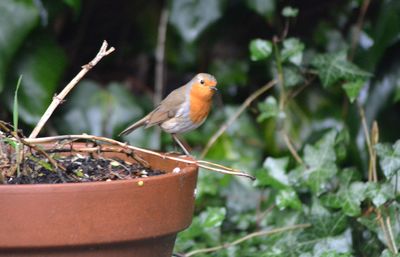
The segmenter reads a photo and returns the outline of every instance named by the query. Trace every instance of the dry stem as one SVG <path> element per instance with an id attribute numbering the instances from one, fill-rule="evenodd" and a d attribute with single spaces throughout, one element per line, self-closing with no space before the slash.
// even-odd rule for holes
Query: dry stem
<path id="1" fill-rule="evenodd" d="M 311 224 L 298 224 L 296 225 L 288 226 L 280 228 L 273 229 L 266 231 L 260 231 L 249 234 L 236 240 L 232 242 L 217 246 L 209 248 L 200 249 L 192 251 L 186 254 L 180 255 L 183 257 L 188 257 L 193 256 L 197 254 L 213 252 L 223 249 L 225 249 L 241 243 L 252 238 L 257 237 L 270 235 L 298 229 L 306 228 L 311 226 Z"/>
<path id="2" fill-rule="evenodd" d="M 213 135 L 208 142 L 205 148 L 202 152 L 200 158 L 204 158 L 210 149 L 217 140 L 231 125 L 243 112 L 254 100 L 274 86 L 277 82 L 276 80 L 273 80 L 268 83 L 253 93 L 247 98 L 236 112 L 236 113 L 231 116 L 229 120 L 228 120 L 221 126 L 217 132 L 213 134 Z"/>
<path id="3" fill-rule="evenodd" d="M 76 140 L 80 139 L 89 140 L 100 141 L 108 143 L 132 150 L 140 152 L 146 153 L 160 157 L 164 159 L 168 159 L 190 164 L 194 164 L 202 168 L 220 173 L 233 175 L 246 177 L 254 180 L 255 178 L 249 174 L 227 167 L 217 164 L 205 161 L 199 160 L 194 160 L 186 159 L 181 157 L 169 156 L 164 154 L 141 148 L 129 145 L 109 138 L 83 134 L 85 135 L 68 135 L 47 137 L 37 138 L 30 138 L 25 140 L 32 144 L 43 143 L 55 141 L 66 140 Z"/>
<path id="4" fill-rule="evenodd" d="M 54 96 L 52 102 L 47 109 L 30 135 L 29 138 L 36 138 L 45 124 L 59 104 L 63 101 L 65 97 L 75 86 L 89 70 L 91 70 L 103 57 L 108 55 L 116 49 L 112 47 L 107 50 L 108 44 L 105 40 L 103 43 L 98 53 L 94 59 L 87 64 L 82 66 L 82 69 L 68 84 L 58 95 Z"/>
<path id="5" fill-rule="evenodd" d="M 348 57 L 349 60 L 352 60 L 355 54 L 355 51 L 357 47 L 358 42 L 360 37 L 360 33 L 362 29 L 364 21 L 364 18 L 369 6 L 370 2 L 370 0 L 364 0 L 362 5 L 361 10 L 358 17 L 356 27 L 352 38 L 350 50 L 350 53 Z"/>

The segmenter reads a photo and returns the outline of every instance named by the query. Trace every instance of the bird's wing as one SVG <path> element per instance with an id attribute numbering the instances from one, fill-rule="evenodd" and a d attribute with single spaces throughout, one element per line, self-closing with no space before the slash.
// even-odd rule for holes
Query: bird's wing
<path id="1" fill-rule="evenodd" d="M 175 116 L 177 112 L 184 102 L 185 102 L 187 86 L 183 86 L 177 89 L 176 89 L 169 94 L 158 106 L 154 111 L 149 114 L 146 124 L 146 128 L 159 124 Z"/>

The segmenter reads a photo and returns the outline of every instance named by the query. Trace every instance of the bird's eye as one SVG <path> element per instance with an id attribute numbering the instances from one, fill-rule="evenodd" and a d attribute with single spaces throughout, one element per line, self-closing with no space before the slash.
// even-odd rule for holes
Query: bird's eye
<path id="1" fill-rule="evenodd" d="M 200 84 L 204 85 L 205 83 L 205 81 L 204 80 L 200 80 Z"/>

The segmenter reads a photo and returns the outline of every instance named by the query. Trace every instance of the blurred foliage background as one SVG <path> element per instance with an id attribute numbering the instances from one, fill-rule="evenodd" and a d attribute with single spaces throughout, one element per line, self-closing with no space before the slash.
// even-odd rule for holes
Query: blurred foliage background
<path id="1" fill-rule="evenodd" d="M 247 170 L 258 177 L 256 181 L 200 171 L 195 216 L 191 227 L 179 235 L 175 251 L 184 254 L 196 249 L 226 244 L 254 232 L 285 228 L 289 230 L 265 236 L 257 236 L 218 251 L 209 253 L 190 253 L 183 256 L 399 256 L 400 236 L 399 172 L 400 166 L 400 0 L 279 1 L 275 0 L 195 0 L 147 1 L 65 0 L 61 1 L 39 0 L 2 0 L 0 7 L 0 120 L 11 121 L 13 96 L 18 77 L 23 75 L 19 96 L 19 118 L 25 134 L 29 134 L 55 94 L 95 55 L 104 39 L 116 48 L 116 52 L 102 60 L 70 94 L 47 124 L 44 135 L 85 133 L 114 137 L 127 125 L 153 108 L 155 95 L 164 95 L 185 83 L 197 72 L 209 72 L 217 77 L 219 89 L 210 118 L 201 128 L 184 136 L 193 148 L 193 155 L 220 163 Z M 159 136 L 158 129 L 140 129 L 123 139 L 134 145 L 167 151 L 176 149 L 168 135 Z M 162 92 L 155 90 L 156 52 L 162 10 L 167 16 L 163 84 Z M 256 97 L 208 150 L 204 150 L 212 135 L 239 110 L 239 106 L 257 90 L 264 88 L 267 92 Z M 265 85 L 273 79 L 278 83 L 267 91 Z M 306 224 L 307 228 L 293 229 L 295 224 Z"/>

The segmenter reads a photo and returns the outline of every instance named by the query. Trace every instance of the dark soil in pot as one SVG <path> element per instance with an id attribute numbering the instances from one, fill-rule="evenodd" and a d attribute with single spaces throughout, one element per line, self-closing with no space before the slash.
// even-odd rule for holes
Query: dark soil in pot
<path id="1" fill-rule="evenodd" d="M 5 184 L 48 184 L 103 181 L 124 180 L 139 178 L 143 178 L 165 174 L 167 172 L 160 170 L 150 168 L 148 164 L 137 158 L 132 162 L 118 158 L 111 158 L 104 155 L 110 148 L 100 146 L 89 142 L 85 143 L 81 143 L 81 149 L 77 152 L 72 146 L 72 142 L 62 143 L 45 144 L 37 146 L 19 146 L 23 151 L 16 146 L 16 143 L 11 136 L 7 137 L 3 134 L 0 134 L 0 183 Z M 98 151 L 93 152 L 93 149 L 98 149 Z"/>

